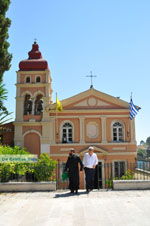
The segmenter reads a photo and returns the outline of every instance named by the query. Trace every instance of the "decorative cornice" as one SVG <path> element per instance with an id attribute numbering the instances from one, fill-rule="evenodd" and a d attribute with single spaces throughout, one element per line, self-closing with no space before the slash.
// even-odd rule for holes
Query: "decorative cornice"
<path id="1" fill-rule="evenodd" d="M 106 114 L 104 115 L 102 110 L 76 110 L 78 111 L 69 110 L 69 112 L 67 111 L 63 112 L 62 115 L 58 115 L 59 114 L 61 113 L 57 113 L 57 119 L 58 118 L 69 118 L 67 119 L 76 118 L 98 118 L 98 119 L 102 117 L 109 118 L 128 118 L 129 120 L 129 110 L 126 110 L 126 112 L 127 114 L 120 115 L 114 114 L 121 111 L 119 110 L 115 110 L 117 111 L 109 110 L 108 112 L 106 109 L 105 114 L 106 112 L 107 111 L 107 113 L 111 113 L 107 115 Z M 54 112 L 50 114 L 53 114 L 52 116 L 50 115 L 50 117 L 55 117 L 56 112 Z M 68 115 L 68 113 L 79 114 L 77 115 Z M 91 114 L 92 115 L 87 115 L 87 113 Z M 99 114 L 95 114 L 98 112 L 99 112 Z M 81 113 L 83 115 L 78 115 Z M 64 112 L 65 115 L 63 115 Z M 124 110 L 123 112 L 125 112 Z"/>
<path id="2" fill-rule="evenodd" d="M 108 156 L 113 156 L 111 155 L 115 156 L 122 155 L 120 156 L 129 155 L 132 156 L 130 155 L 136 156 L 137 153 L 135 152 L 115 152 L 106 154 Z M 55 157 L 67 157 L 68 156 L 68 152 L 67 154 L 50 154 L 50 156 Z M 104 156 L 104 153 L 95 153 L 99 156 Z M 79 154 L 80 156 L 80 153 Z"/>
<path id="3" fill-rule="evenodd" d="M 50 121 L 46 121 L 34 122 L 18 122 L 20 121 L 16 122 L 16 120 L 13 124 L 17 126 L 19 125 L 22 126 L 37 126 L 48 125 L 46 124 L 50 123 Z"/>
<path id="4" fill-rule="evenodd" d="M 92 143 L 92 145 L 96 145 L 109 146 L 114 146 L 112 147 L 116 146 L 120 146 L 118 145 L 123 146 L 127 145 L 128 146 L 133 145 L 137 146 L 136 145 L 135 143 L 126 142 L 120 143 L 116 143 L 112 142 L 110 143 Z M 60 146 L 65 147 L 63 146 L 67 147 L 65 146 L 69 147 L 74 146 L 74 147 L 77 146 L 82 146 L 86 145 L 84 146 L 91 145 L 91 143 L 56 143 L 51 146 Z"/>
<path id="5" fill-rule="evenodd" d="M 48 72 L 50 72 L 50 70 L 46 70 L 42 71 L 43 70 L 39 71 L 41 70 L 37 71 L 16 71 L 17 74 L 37 74 L 41 73 L 44 74 Z"/>
<path id="6" fill-rule="evenodd" d="M 18 84 L 14 84 L 18 87 L 28 88 L 31 87 L 39 87 L 37 88 L 42 87 L 48 86 L 51 84 L 49 83 L 16 83 Z"/>

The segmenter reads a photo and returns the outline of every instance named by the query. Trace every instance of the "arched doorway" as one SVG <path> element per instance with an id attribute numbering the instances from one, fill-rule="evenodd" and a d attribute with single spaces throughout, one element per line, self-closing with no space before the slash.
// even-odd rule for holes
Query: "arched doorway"
<path id="1" fill-rule="evenodd" d="M 40 154 L 40 136 L 37 134 L 33 132 L 29 133 L 24 136 L 24 146 L 27 150 L 28 151 L 33 154 L 35 154 L 39 156 Z"/>

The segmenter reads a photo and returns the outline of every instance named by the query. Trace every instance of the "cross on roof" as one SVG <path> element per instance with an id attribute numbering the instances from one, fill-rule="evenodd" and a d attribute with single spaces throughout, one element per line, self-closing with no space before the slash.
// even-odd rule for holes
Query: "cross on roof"
<path id="1" fill-rule="evenodd" d="M 97 76 L 92 74 L 92 71 L 90 71 L 90 75 L 85 76 L 88 77 L 90 77 L 91 78 L 91 82 L 90 89 L 94 88 L 93 87 L 93 77 L 97 77 Z"/>

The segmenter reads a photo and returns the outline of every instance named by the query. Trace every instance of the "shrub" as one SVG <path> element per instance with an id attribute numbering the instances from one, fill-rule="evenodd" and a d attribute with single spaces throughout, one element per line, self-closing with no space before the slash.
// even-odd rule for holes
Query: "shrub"
<path id="1" fill-rule="evenodd" d="M 112 188 L 113 186 L 113 180 L 111 179 L 109 179 L 105 181 L 105 184 L 106 188 Z"/>
<path id="2" fill-rule="evenodd" d="M 34 173 L 37 180 L 38 181 L 50 181 L 52 176 L 54 176 L 53 173 L 54 175 L 54 170 L 56 167 L 57 162 L 51 159 L 50 158 L 48 154 L 44 153 L 42 154 L 41 154 L 39 158 L 37 163 L 35 163 L 34 168 Z"/>
<path id="3" fill-rule="evenodd" d="M 130 180 L 134 178 L 134 172 L 133 171 L 128 169 L 123 176 L 119 177 L 116 177 L 112 179 L 114 180 Z"/>
<path id="4" fill-rule="evenodd" d="M 12 147 L 8 146 L 4 146 L 0 145 L 0 155 L 8 155 L 6 154 L 14 155 L 19 154 L 23 155 L 26 154 L 24 155 L 28 154 L 32 154 L 28 152 L 25 150 L 25 149 L 18 146 Z"/>
<path id="5" fill-rule="evenodd" d="M 0 163 L 0 182 L 8 182 L 9 181 L 12 174 L 14 174 L 14 170 L 15 164 L 13 163 Z"/>
<path id="6" fill-rule="evenodd" d="M 123 176 L 121 177 L 114 177 L 113 179 L 109 179 L 105 181 L 105 184 L 107 188 L 112 188 L 113 186 L 113 180 L 130 180 L 134 178 L 134 172 L 131 170 L 127 170 Z"/>
<path id="7" fill-rule="evenodd" d="M 119 179 L 124 180 L 130 180 L 134 178 L 134 174 L 132 170 L 127 170 L 124 175 Z"/>
<path id="8" fill-rule="evenodd" d="M 7 182 L 10 180 L 18 179 L 23 176 L 26 176 L 26 179 L 32 181 L 33 179 L 37 181 L 47 181 L 51 180 L 51 177 L 54 176 L 56 166 L 57 162 L 51 159 L 50 158 L 48 154 L 44 153 L 42 154 L 41 154 L 37 162 L 29 162 L 31 163 L 23 162 L 6 162 L 0 163 L 0 182 Z M 15 155 L 19 154 L 24 155 L 31 154 L 24 149 L 17 146 L 14 147 L 14 148 L 7 146 L 0 146 L 0 155 L 8 154 L 13 155 Z"/>

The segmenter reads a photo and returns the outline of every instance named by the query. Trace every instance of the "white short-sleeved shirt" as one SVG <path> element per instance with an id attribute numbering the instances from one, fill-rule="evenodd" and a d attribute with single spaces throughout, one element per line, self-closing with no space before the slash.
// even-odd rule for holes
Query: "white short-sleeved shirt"
<path id="1" fill-rule="evenodd" d="M 96 154 L 94 152 L 90 157 L 89 153 L 85 153 L 84 155 L 83 162 L 84 167 L 90 168 L 94 168 L 92 167 L 98 164 L 98 159 Z"/>

